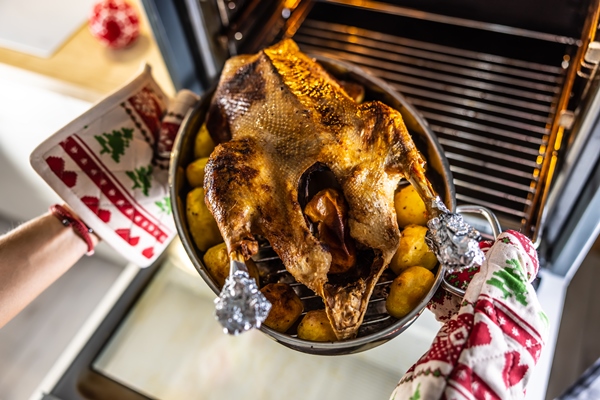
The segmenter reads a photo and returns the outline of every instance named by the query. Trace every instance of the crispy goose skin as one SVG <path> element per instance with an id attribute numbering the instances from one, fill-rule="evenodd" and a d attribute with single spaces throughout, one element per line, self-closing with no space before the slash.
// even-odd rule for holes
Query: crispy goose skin
<path id="1" fill-rule="evenodd" d="M 394 192 L 401 178 L 409 179 L 429 205 L 435 193 L 424 175 L 424 160 L 416 148 L 405 127 L 400 113 L 379 102 L 357 104 L 321 66 L 302 53 L 292 40 L 285 40 L 254 55 L 234 57 L 226 63 L 208 114 L 207 125 L 213 136 L 227 141 L 216 147 L 205 169 L 206 202 L 217 222 L 230 253 L 249 257 L 257 251 L 256 234 L 267 238 L 292 275 L 323 298 L 327 313 L 339 339 L 354 338 L 363 319 L 373 287 L 394 254 L 400 238 L 393 203 Z M 328 283 L 331 254 L 311 233 L 298 200 L 298 186 L 303 173 L 318 161 L 330 168 L 340 185 L 348 204 L 348 222 L 351 237 L 358 243 L 374 250 L 375 258 L 368 277 L 343 285 Z"/>

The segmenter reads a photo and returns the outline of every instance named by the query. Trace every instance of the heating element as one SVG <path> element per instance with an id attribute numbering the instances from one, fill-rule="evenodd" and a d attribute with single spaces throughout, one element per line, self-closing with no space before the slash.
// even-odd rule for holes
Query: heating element
<path id="1" fill-rule="evenodd" d="M 504 228 L 522 229 L 525 223 L 533 218 L 534 208 L 532 203 L 540 187 L 541 169 L 548 145 L 552 123 L 556 116 L 556 108 L 562 89 L 568 64 L 564 59 L 565 44 L 543 42 L 545 47 L 555 47 L 554 62 L 536 62 L 493 52 L 498 49 L 506 53 L 502 45 L 495 44 L 482 51 L 415 39 L 318 19 L 320 15 L 314 18 L 309 15 L 293 37 L 305 52 L 336 58 L 356 64 L 390 84 L 408 99 L 422 114 L 438 137 L 450 163 L 456 187 L 458 204 L 478 204 L 489 208 L 498 214 Z M 527 38 L 529 46 L 538 39 Z M 467 28 L 454 27 L 458 32 Z"/>

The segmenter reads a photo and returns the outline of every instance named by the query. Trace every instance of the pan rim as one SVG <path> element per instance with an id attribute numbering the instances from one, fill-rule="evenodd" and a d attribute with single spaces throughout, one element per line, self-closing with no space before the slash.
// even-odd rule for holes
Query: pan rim
<path id="1" fill-rule="evenodd" d="M 397 336 L 408 328 L 421 314 L 441 284 L 445 268 L 439 264 L 433 285 L 425 297 L 409 314 L 377 332 L 352 339 L 332 342 L 314 342 L 296 338 L 287 334 L 278 332 L 264 325 L 260 326 L 261 331 L 277 342 L 289 348 L 306 353 L 320 355 L 335 355 L 350 354 L 364 351 L 382 344 Z M 187 227 L 185 208 L 180 200 L 181 161 L 185 139 L 190 135 L 193 118 L 206 106 L 216 88 L 212 88 L 206 92 L 182 123 L 174 143 L 169 169 L 169 190 L 175 224 L 183 246 L 194 267 L 216 295 L 221 292 L 207 271 Z M 335 77 L 339 77 L 332 70 L 337 69 L 368 83 L 392 98 L 406 110 L 423 131 L 427 138 L 427 146 L 432 146 L 443 171 L 446 206 L 453 212 L 456 208 L 456 194 L 449 163 L 437 138 L 425 120 L 415 108 L 399 93 L 385 82 L 352 64 L 325 56 L 309 54 Z M 405 119 L 405 113 L 401 112 Z"/>

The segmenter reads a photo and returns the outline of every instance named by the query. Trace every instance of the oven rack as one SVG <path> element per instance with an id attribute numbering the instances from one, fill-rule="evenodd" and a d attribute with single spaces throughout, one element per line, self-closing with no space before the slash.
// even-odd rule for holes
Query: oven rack
<path id="1" fill-rule="evenodd" d="M 297 323 L 286 333 L 293 337 L 297 337 L 296 331 L 298 323 L 307 312 L 310 311 L 324 308 L 323 300 L 310 289 L 295 280 L 293 276 L 287 271 L 281 260 L 277 255 L 268 242 L 261 243 L 258 253 L 253 258 L 260 272 L 260 277 L 263 286 L 269 283 L 288 283 L 300 298 L 303 304 L 304 309 Z M 387 269 L 376 284 L 372 296 L 370 297 L 366 313 L 362 324 L 359 329 L 357 337 L 363 337 L 369 335 L 370 333 L 377 332 L 393 324 L 397 319 L 389 315 L 386 310 L 385 305 L 386 298 L 389 293 L 389 286 L 394 279 L 393 274 Z"/>
<path id="2" fill-rule="evenodd" d="M 520 229 L 531 218 L 536 209 L 532 203 L 540 184 L 540 170 L 546 153 L 552 122 L 556 117 L 556 107 L 565 77 L 565 69 L 560 65 L 551 65 L 408 38 L 342 24 L 311 19 L 310 14 L 295 33 L 294 39 L 305 52 L 326 56 L 353 63 L 385 81 L 406 97 L 426 119 L 445 151 L 454 177 L 458 204 L 477 204 L 493 210 L 498 216 L 504 228 Z"/>

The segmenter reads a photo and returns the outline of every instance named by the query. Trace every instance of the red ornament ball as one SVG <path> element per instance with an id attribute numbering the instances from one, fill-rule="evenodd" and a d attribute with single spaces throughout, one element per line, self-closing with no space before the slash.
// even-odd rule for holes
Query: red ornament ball
<path id="1" fill-rule="evenodd" d="M 100 0 L 93 7 L 89 19 L 89 28 L 93 36 L 100 40 L 104 44 L 112 48 L 122 48 L 134 42 L 137 38 L 139 34 L 139 18 L 135 9 L 129 4 L 122 0 Z"/>

